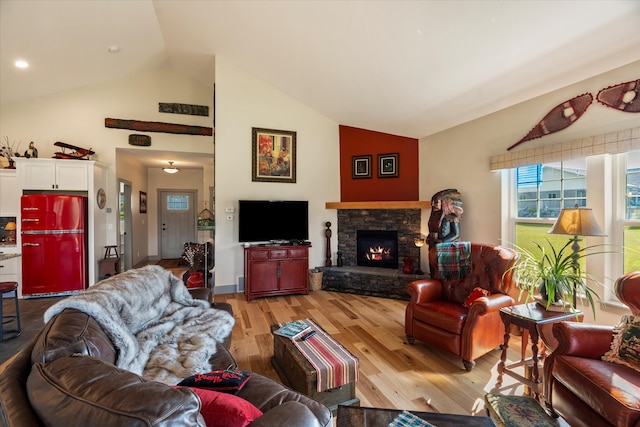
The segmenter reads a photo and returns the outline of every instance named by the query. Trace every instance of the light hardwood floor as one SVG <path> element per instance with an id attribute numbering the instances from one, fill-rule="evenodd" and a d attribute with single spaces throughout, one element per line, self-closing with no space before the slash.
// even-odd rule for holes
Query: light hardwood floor
<path id="1" fill-rule="evenodd" d="M 255 371 L 279 381 L 270 361 L 273 351 L 273 340 L 270 330 L 270 324 L 310 317 L 360 360 L 360 375 L 356 390 L 362 406 L 402 409 L 473 415 L 485 415 L 483 396 L 488 392 L 523 395 L 524 387 L 506 375 L 500 390 L 495 389 L 500 351 L 496 350 L 477 360 L 477 364 L 471 372 L 466 372 L 460 359 L 419 342 L 414 345 L 408 344 L 404 332 L 405 301 L 325 291 L 316 291 L 307 296 L 290 296 L 262 298 L 247 302 L 243 294 L 215 295 L 215 301 L 231 303 L 236 321 L 233 333 L 231 350 L 239 366 Z M 510 341 L 509 360 L 519 360 L 521 338 L 513 337 Z"/>
<path id="2" fill-rule="evenodd" d="M 520 395 L 524 393 L 524 387 L 506 375 L 499 391 L 494 389 L 500 352 L 496 350 L 477 360 L 477 366 L 470 372 L 466 372 L 460 359 L 419 342 L 409 345 L 404 334 L 405 301 L 317 290 L 309 295 L 260 298 L 247 303 L 244 294 L 215 295 L 215 300 L 232 304 L 236 321 L 233 331 L 231 351 L 240 367 L 254 371 L 280 381 L 270 362 L 273 351 L 273 340 L 270 330 L 270 324 L 303 318 L 312 318 L 360 360 L 360 374 L 356 390 L 362 406 L 474 415 L 485 415 L 483 396 L 489 391 Z M 42 327 L 42 313 L 59 298 L 20 300 L 23 336 L 0 344 L 0 362 L 7 359 L 30 341 Z M 514 336 L 510 341 L 509 360 L 519 360 L 521 338 Z M 13 301 L 2 301 L 7 311 L 12 310 Z"/>

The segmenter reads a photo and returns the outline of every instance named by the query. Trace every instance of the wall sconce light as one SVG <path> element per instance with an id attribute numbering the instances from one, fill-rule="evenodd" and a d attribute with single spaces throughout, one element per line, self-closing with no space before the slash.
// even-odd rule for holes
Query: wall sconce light
<path id="1" fill-rule="evenodd" d="M 173 164 L 175 162 L 169 161 L 169 167 L 162 168 L 165 173 L 172 174 L 178 173 L 179 169 L 173 166 Z"/>

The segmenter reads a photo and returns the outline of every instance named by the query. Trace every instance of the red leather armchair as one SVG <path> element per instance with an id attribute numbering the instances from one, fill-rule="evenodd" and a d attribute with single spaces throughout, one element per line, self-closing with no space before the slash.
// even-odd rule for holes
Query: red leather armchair
<path id="1" fill-rule="evenodd" d="M 407 284 L 406 289 L 411 298 L 406 310 L 405 331 L 409 343 L 413 344 L 416 339 L 461 357 L 466 370 L 470 371 L 475 364 L 474 360 L 496 348 L 503 342 L 504 326 L 499 315 L 499 309 L 515 304 L 509 293 L 513 281 L 510 269 L 520 256 L 516 251 L 505 247 L 471 243 L 472 270 L 464 279 L 441 280 L 436 267 L 431 279 L 418 280 Z M 490 291 L 490 296 L 478 298 L 468 308 L 463 304 L 476 286 Z M 429 253 L 429 263 L 433 266 L 437 266 L 436 248 L 432 248 Z"/>
<path id="2" fill-rule="evenodd" d="M 640 373 L 628 366 L 601 360 L 602 356 L 610 349 L 613 336 L 613 327 L 573 322 L 562 322 L 553 325 L 553 333 L 558 342 L 558 347 L 546 358 L 544 366 L 544 383 L 546 404 L 553 414 L 559 415 L 573 427 L 588 426 L 640 426 Z M 615 288 L 618 298 L 627 305 L 635 316 L 640 316 L 640 270 L 622 276 L 616 281 Z"/>

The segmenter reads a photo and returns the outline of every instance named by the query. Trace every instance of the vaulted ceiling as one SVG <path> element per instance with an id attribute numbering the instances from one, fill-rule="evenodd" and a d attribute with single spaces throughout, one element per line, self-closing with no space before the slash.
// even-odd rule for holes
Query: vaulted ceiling
<path id="1" fill-rule="evenodd" d="M 216 56 L 221 56 L 338 123 L 405 136 L 421 138 L 624 65 L 640 60 L 640 1 L 287 1 L 69 0 L 1 0 L 0 5 L 0 103 L 4 105 L 31 98 L 112 80 L 167 61 L 178 71 L 213 87 Z M 18 70 L 12 64 L 20 57 L 32 65 L 26 70 Z M 118 46 L 119 53 L 109 53 L 110 46 Z"/>

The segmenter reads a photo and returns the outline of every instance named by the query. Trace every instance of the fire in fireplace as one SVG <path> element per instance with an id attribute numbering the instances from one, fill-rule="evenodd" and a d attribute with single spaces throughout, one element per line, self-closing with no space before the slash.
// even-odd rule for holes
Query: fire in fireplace
<path id="1" fill-rule="evenodd" d="M 357 266 L 365 266 L 398 269 L 398 244 L 397 231 L 373 230 L 357 230 L 356 244 L 357 256 Z"/>

